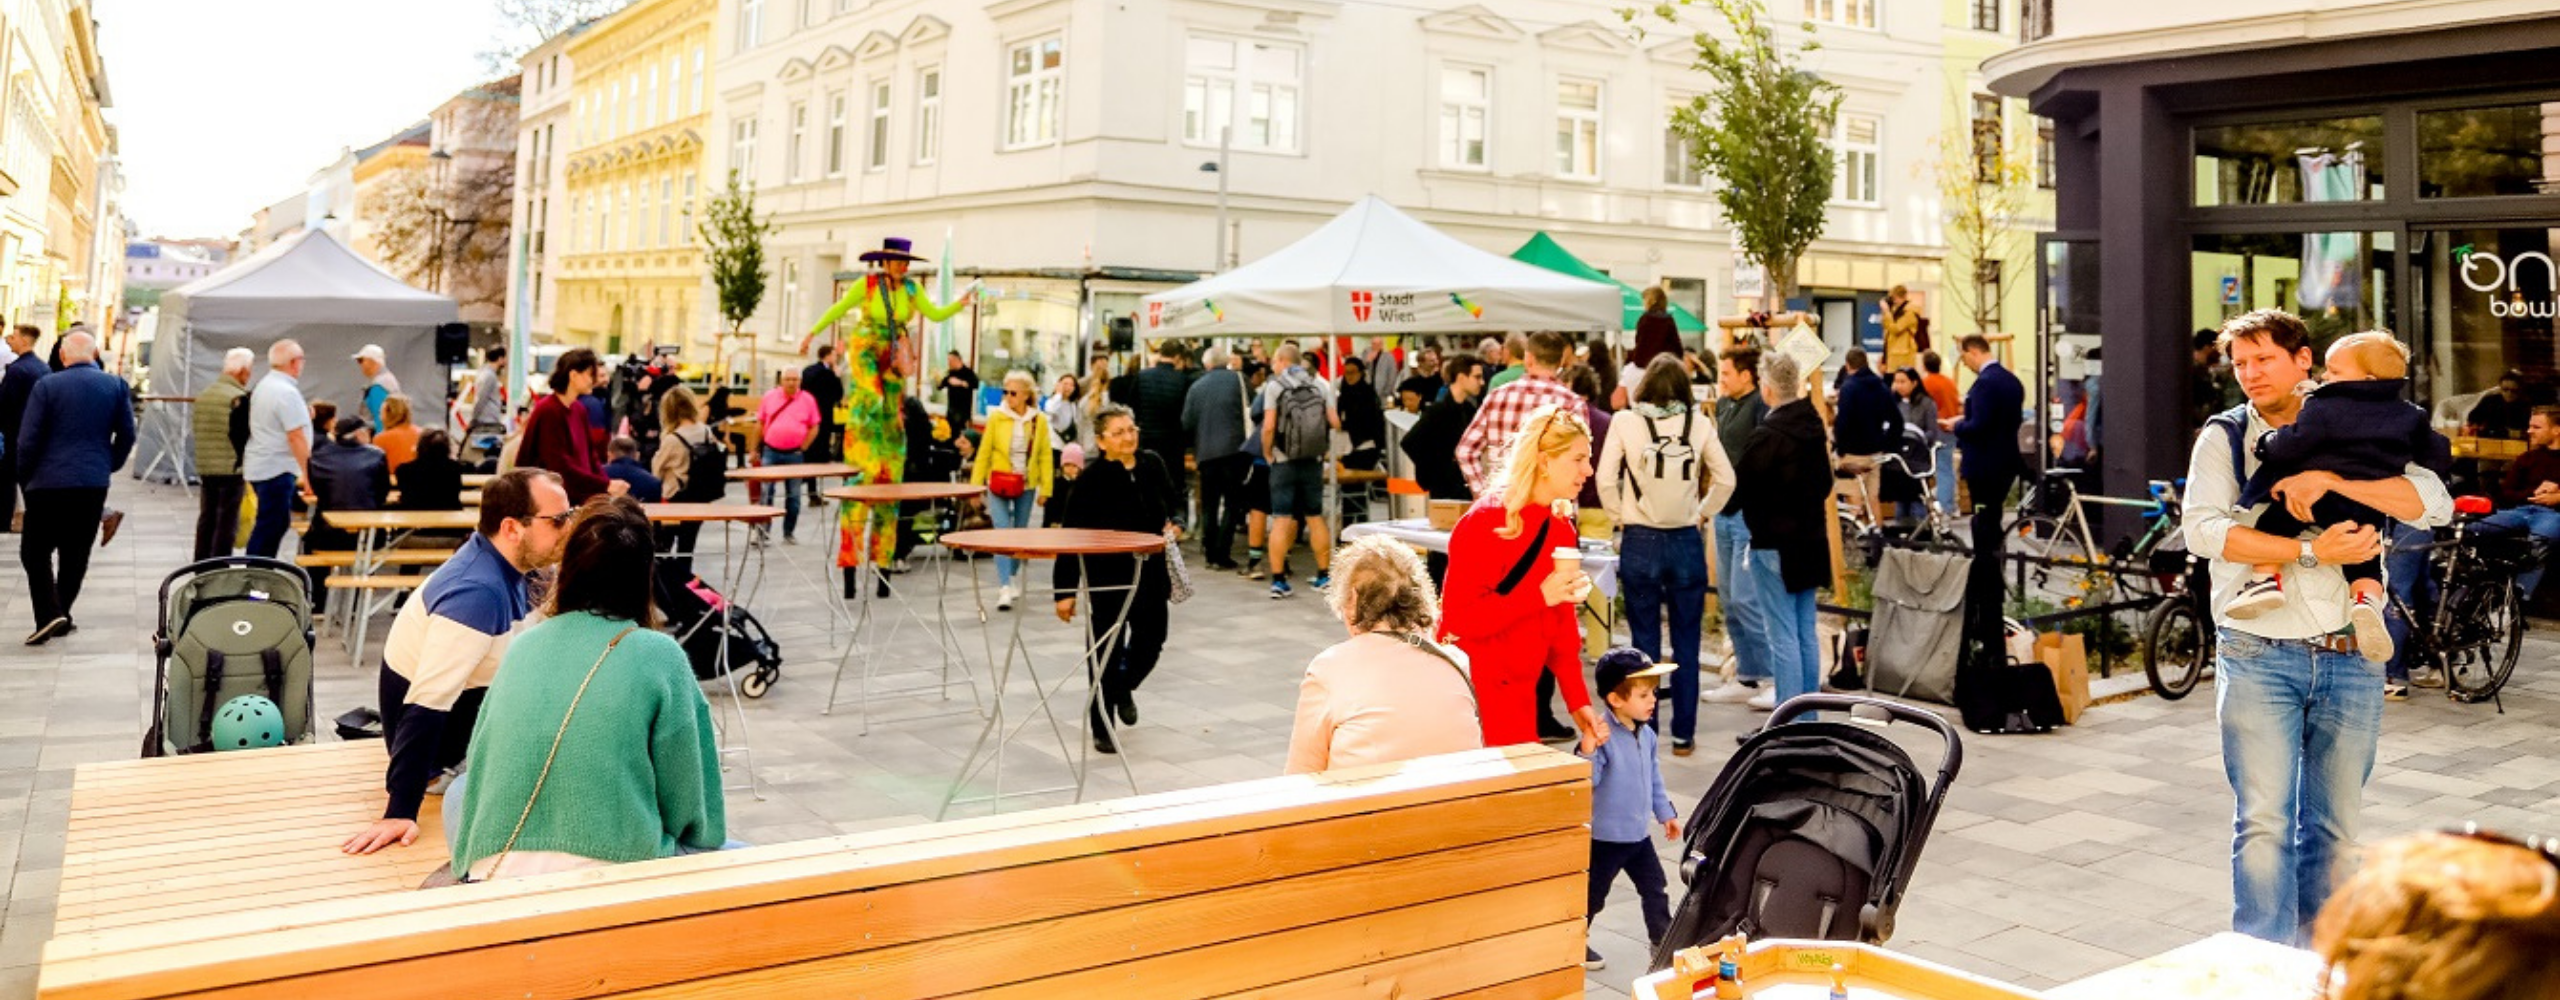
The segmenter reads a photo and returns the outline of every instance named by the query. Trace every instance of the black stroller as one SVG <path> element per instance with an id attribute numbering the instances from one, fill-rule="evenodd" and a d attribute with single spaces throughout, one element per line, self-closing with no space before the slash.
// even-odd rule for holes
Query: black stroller
<path id="1" fill-rule="evenodd" d="M 686 652 L 697 678 L 706 682 L 722 677 L 721 649 L 725 641 L 728 669 L 738 672 L 738 691 L 750 698 L 761 698 L 779 678 L 782 662 L 778 645 L 752 614 L 717 594 L 690 573 L 660 558 L 653 573 L 654 595 L 666 628 Z"/>
<path id="2" fill-rule="evenodd" d="M 1690 818 L 1679 871 L 1688 888 L 1652 958 L 1652 968 L 1669 968 L 1675 952 L 1733 935 L 1881 943 L 1891 935 L 1896 910 L 1926 838 L 1962 759 L 1958 729 L 1932 713 L 1879 699 L 1815 694 L 1789 699 L 1733 756 Z M 1936 781 L 1930 785 L 1902 748 L 1861 721 L 1790 721 L 1814 710 L 1849 714 L 1854 708 L 1936 731 L 1945 747 Z"/>

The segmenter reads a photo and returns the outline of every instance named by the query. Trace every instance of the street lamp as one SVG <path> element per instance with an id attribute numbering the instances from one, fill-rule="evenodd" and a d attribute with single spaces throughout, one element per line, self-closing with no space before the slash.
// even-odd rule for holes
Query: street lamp
<path id="1" fill-rule="evenodd" d="M 444 292 L 442 281 L 445 253 L 446 227 L 449 222 L 443 200 L 446 177 L 452 156 L 446 149 L 438 148 L 427 154 L 433 163 L 427 202 L 432 223 L 432 246 L 429 264 L 430 289 L 440 294 Z"/>
<path id="2" fill-rule="evenodd" d="M 1215 174 L 1217 178 L 1216 249 L 1212 270 L 1222 272 L 1229 268 L 1228 231 L 1228 166 L 1231 143 L 1231 127 L 1220 127 L 1219 159 L 1202 163 L 1198 169 L 1202 172 Z"/>

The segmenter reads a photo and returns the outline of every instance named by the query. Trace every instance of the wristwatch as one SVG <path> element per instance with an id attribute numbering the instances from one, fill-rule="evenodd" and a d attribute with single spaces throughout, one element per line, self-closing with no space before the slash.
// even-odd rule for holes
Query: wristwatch
<path id="1" fill-rule="evenodd" d="M 2320 563 L 2314 553 L 2313 542 L 2304 539 L 2300 544 L 2300 554 L 2297 561 L 2299 566 L 2306 570 L 2316 568 Z"/>

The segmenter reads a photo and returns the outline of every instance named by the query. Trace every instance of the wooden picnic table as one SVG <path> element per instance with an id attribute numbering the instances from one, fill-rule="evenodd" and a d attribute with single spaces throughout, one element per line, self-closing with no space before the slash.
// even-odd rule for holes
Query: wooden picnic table
<path id="1" fill-rule="evenodd" d="M 485 488 L 487 484 L 497 478 L 496 474 L 484 473 L 467 473 L 460 476 L 460 483 L 465 489 L 476 490 Z"/>

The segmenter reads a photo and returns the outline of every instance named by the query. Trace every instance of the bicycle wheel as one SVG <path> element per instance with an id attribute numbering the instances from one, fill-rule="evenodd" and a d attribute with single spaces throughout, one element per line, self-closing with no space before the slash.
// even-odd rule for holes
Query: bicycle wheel
<path id="1" fill-rule="evenodd" d="M 2148 615 L 2144 638 L 2145 668 L 2151 689 L 2165 700 L 2178 700 L 2190 694 L 2204 674 L 2211 648 L 2206 631 L 2210 626 L 2198 616 L 2196 604 L 2182 595 L 2174 595 L 2158 603 Z"/>
<path id="2" fill-rule="evenodd" d="M 2458 604 L 2452 600 L 2444 602 L 2444 614 L 2459 615 L 2464 620 L 2457 633 L 2464 645 L 2446 652 L 2444 668 L 2449 697 L 2460 703 L 2476 703 L 2494 698 L 2510 678 L 2521 653 L 2525 622 L 2519 590 L 2512 579 L 2502 578 L 2474 589 L 2477 600 Z"/>
<path id="3" fill-rule="evenodd" d="M 1871 537 L 1871 532 L 1846 512 L 1837 515 L 1841 540 L 1844 567 L 1852 574 L 1864 574 L 1873 568 L 1872 546 L 1876 540 Z"/>
<path id="4" fill-rule="evenodd" d="M 2024 579 L 2023 596 L 2067 610 L 2102 601 L 2111 585 L 2082 538 L 2053 516 L 2029 512 L 2012 520 L 2006 528 L 2006 545 L 2010 553 L 2032 557 L 2029 563 L 2003 567 L 2003 580 Z"/>

